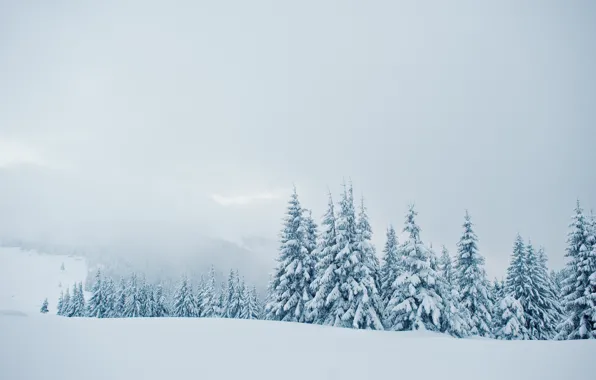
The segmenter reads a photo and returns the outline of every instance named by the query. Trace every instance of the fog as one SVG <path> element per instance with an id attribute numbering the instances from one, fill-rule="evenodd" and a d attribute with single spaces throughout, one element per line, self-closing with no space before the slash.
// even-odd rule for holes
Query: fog
<path id="1" fill-rule="evenodd" d="M 471 213 L 490 277 L 503 276 L 516 232 L 546 248 L 552 267 L 562 267 L 568 221 L 578 197 L 587 209 L 596 205 L 596 127 L 594 120 L 596 105 L 596 6 L 595 2 L 526 1 L 436 3 L 316 1 L 287 2 L 259 1 L 177 2 L 1 2 L 0 10 L 0 238 L 92 246 L 129 245 L 130 251 L 176 260 L 177 252 L 192 251 L 196 242 L 212 237 L 241 244 L 242 238 L 264 239 L 267 249 L 254 248 L 248 261 L 270 260 L 290 190 L 295 183 L 303 205 L 322 217 L 329 189 L 336 195 L 344 178 L 352 180 L 357 197 L 364 195 L 380 252 L 389 222 L 401 229 L 408 203 L 416 203 L 424 242 L 446 246 L 454 253 L 466 208 Z"/>

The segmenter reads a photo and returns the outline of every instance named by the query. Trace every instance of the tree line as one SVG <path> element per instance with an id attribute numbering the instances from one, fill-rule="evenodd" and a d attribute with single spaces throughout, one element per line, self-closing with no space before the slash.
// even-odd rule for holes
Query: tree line
<path id="1" fill-rule="evenodd" d="M 478 249 L 478 241 L 470 215 L 466 210 L 455 257 L 443 246 L 439 255 L 423 242 L 415 208 L 410 206 L 404 221 L 405 240 L 400 243 L 394 226 L 388 227 L 381 261 L 372 242 L 372 230 L 363 198 L 356 213 L 352 185 L 345 184 L 337 206 L 329 193 L 327 210 L 318 226 L 310 211 L 302 207 L 295 188 L 290 198 L 281 233 L 279 255 L 263 304 L 254 287 L 250 288 L 240 279 L 237 271 L 231 271 L 226 284 L 216 287 L 215 272 L 212 266 L 207 281 L 201 281 L 196 291 L 184 276 L 172 296 L 166 298 L 161 286 L 148 284 L 133 274 L 117 286 L 111 278 L 103 278 L 98 269 L 89 300 L 85 303 L 81 283 L 75 284 L 71 295 L 68 290 L 59 296 L 58 315 L 73 317 L 210 317 L 258 319 L 317 324 L 348 328 L 399 331 L 426 330 L 446 333 L 458 338 L 474 335 L 499 339 L 579 339 L 596 338 L 596 218 L 585 216 L 578 200 L 568 234 L 567 265 L 561 272 L 548 272 L 546 252 L 516 235 L 506 279 L 489 281 L 484 268 L 485 261 Z M 47 313 L 47 299 L 41 311 Z"/>
<path id="2" fill-rule="evenodd" d="M 248 287 L 237 271 L 231 270 L 226 283 L 217 287 L 215 271 L 211 266 L 206 282 L 202 279 L 195 289 L 187 277 L 183 276 L 174 292 L 170 295 L 165 292 L 161 284 L 150 284 L 133 272 L 128 278 L 121 278 L 118 285 L 109 277 L 103 276 L 99 268 L 96 273 L 89 300 L 85 300 L 82 283 L 75 283 L 72 288 L 72 294 L 68 288 L 61 293 L 56 307 L 58 315 L 69 317 L 120 318 L 151 317 L 212 317 L 251 319 L 262 319 L 264 305 L 260 301 L 255 287 Z M 41 313 L 48 312 L 47 298 L 42 305 Z"/>
<path id="3" fill-rule="evenodd" d="M 457 245 L 457 253 L 453 259 L 444 246 L 439 257 L 432 247 L 423 243 L 415 209 L 410 206 L 405 218 L 403 230 L 406 239 L 400 243 L 394 228 L 389 225 L 381 263 L 371 242 L 372 232 L 363 198 L 356 213 L 352 185 L 344 185 L 337 208 L 330 193 L 327 210 L 318 228 L 309 211 L 302 208 L 295 189 L 289 201 L 282 231 L 280 253 L 268 294 L 265 315 L 270 320 L 310 323 L 350 328 L 399 331 L 414 330 L 427 330 L 447 333 L 456 337 L 475 335 L 500 339 L 579 339 L 596 338 L 596 220 L 585 217 L 578 201 L 568 235 L 567 267 L 559 273 L 548 273 L 545 249 L 538 249 L 518 235 L 515 240 L 506 280 L 489 282 L 484 267 L 485 261 L 478 249 L 478 242 L 469 213 L 465 213 L 462 234 Z"/>

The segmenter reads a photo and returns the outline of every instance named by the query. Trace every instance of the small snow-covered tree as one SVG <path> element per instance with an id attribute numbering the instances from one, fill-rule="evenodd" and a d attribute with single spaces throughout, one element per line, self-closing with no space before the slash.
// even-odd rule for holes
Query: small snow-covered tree
<path id="1" fill-rule="evenodd" d="M 104 291 L 105 297 L 105 303 L 106 317 L 113 318 L 116 299 L 116 291 L 114 283 L 111 277 L 106 277 L 103 282 Z"/>
<path id="2" fill-rule="evenodd" d="M 332 320 L 329 319 L 330 307 L 328 299 L 331 292 L 340 281 L 336 264 L 336 256 L 338 252 L 338 248 L 336 238 L 336 219 L 334 210 L 334 206 L 331 194 L 329 194 L 328 207 L 321 224 L 321 231 L 315 252 L 315 275 L 311 285 L 311 291 L 314 296 L 307 304 L 308 315 L 307 319 L 318 324 L 332 324 Z"/>
<path id="3" fill-rule="evenodd" d="M 369 269 L 371 275 L 375 281 L 375 284 L 379 294 L 381 290 L 380 267 L 380 263 L 378 257 L 377 257 L 375 248 L 372 243 L 372 234 L 373 236 L 372 228 L 370 224 L 366 208 L 364 202 L 364 197 L 361 197 L 360 206 L 357 221 L 357 230 L 360 235 L 360 245 L 359 249 L 362 253 L 365 264 Z M 381 302 L 380 298 L 377 302 Z"/>
<path id="4" fill-rule="evenodd" d="M 206 292 L 206 284 L 203 276 L 201 275 L 197 288 L 196 292 L 194 292 L 195 302 L 196 307 L 197 317 L 203 317 L 204 313 L 203 308 L 202 308 Z"/>
<path id="5" fill-rule="evenodd" d="M 246 319 L 262 319 L 262 307 L 259 300 L 257 292 L 256 287 L 253 286 L 249 291 L 248 287 L 245 287 L 245 299 L 247 300 L 245 313 Z"/>
<path id="6" fill-rule="evenodd" d="M 568 259 L 566 269 L 567 277 L 563 280 L 562 293 L 566 316 L 560 324 L 558 339 L 589 339 L 596 338 L 596 317 L 594 313 L 594 306 L 593 294 L 596 265 L 596 250 L 593 249 L 595 244 L 595 232 L 590 221 L 586 220 L 578 200 L 567 240 L 568 245 L 566 255 Z"/>
<path id="7" fill-rule="evenodd" d="M 104 292 L 104 287 L 102 284 L 101 272 L 99 268 L 96 272 L 95 279 L 92 289 L 92 295 L 87 304 L 87 316 L 91 317 L 100 318 L 104 318 L 108 316 L 108 312 L 106 302 L 106 296 Z"/>
<path id="8" fill-rule="evenodd" d="M 65 270 L 64 262 L 62 262 L 61 265 L 60 269 L 63 271 Z"/>
<path id="9" fill-rule="evenodd" d="M 270 300 L 266 307 L 267 319 L 280 321 L 305 322 L 309 321 L 306 305 L 312 298 L 310 286 L 314 276 L 314 260 L 306 245 L 311 243 L 307 237 L 307 223 L 304 218 L 302 209 L 295 187 L 288 204 L 283 230 L 281 232 L 281 243 L 278 261 L 270 287 L 271 291 Z"/>
<path id="10" fill-rule="evenodd" d="M 456 270 L 458 287 L 460 292 L 460 302 L 467 310 L 470 316 L 470 334 L 489 337 L 491 333 L 491 319 L 492 302 L 490 301 L 489 284 L 484 267 L 484 257 L 479 254 L 477 244 L 477 237 L 474 231 L 469 213 L 466 211 L 463 227 L 464 231 L 458 243 L 458 252 L 456 260 Z"/>
<path id="11" fill-rule="evenodd" d="M 198 316 L 197 309 L 191 287 L 186 276 L 184 276 L 181 281 L 179 286 L 174 296 L 174 303 L 173 316 L 178 317 L 194 317 Z"/>
<path id="12" fill-rule="evenodd" d="M 44 314 L 47 313 L 48 313 L 48 302 L 47 298 L 45 298 L 40 309 L 40 313 Z"/>
<path id="13" fill-rule="evenodd" d="M 84 295 L 81 282 L 73 284 L 73 294 L 71 300 L 70 299 L 69 317 L 85 317 L 85 302 Z"/>
<path id="14" fill-rule="evenodd" d="M 441 327 L 442 307 L 443 301 L 438 293 L 438 275 L 433 264 L 434 258 L 432 252 L 424 246 L 420 238 L 420 229 L 415 220 L 417 213 L 411 205 L 406 217 L 404 230 L 409 236 L 402 246 L 404 269 L 393 284 L 391 298 L 387 305 L 387 328 L 393 330 L 426 330 L 439 331 Z"/>
<path id="15" fill-rule="evenodd" d="M 525 327 L 526 323 L 523 308 L 520 302 L 514 298 L 512 294 L 506 294 L 499 302 L 496 311 L 494 323 L 496 327 L 495 332 L 495 338 L 505 340 L 527 339 L 527 332 Z"/>
<path id="16" fill-rule="evenodd" d="M 143 297 L 144 301 L 143 316 L 152 318 L 156 316 L 157 311 L 157 307 L 155 297 L 155 292 L 152 284 L 145 283 L 142 288 Z"/>
<path id="17" fill-rule="evenodd" d="M 250 301 L 249 299 L 250 297 L 249 293 L 247 292 L 247 288 L 244 279 L 240 279 L 238 285 L 238 292 L 239 308 L 238 319 L 249 319 L 249 314 L 248 305 Z"/>
<path id="18" fill-rule="evenodd" d="M 202 316 L 205 317 L 212 318 L 217 316 L 217 303 L 216 284 L 215 271 L 214 266 L 211 266 L 209 273 L 208 279 L 205 286 L 202 298 L 201 311 L 202 309 Z"/>
<path id="19" fill-rule="evenodd" d="M 541 247 L 538 251 L 537 256 L 537 282 L 539 285 L 539 302 L 543 311 L 544 325 L 544 331 L 539 337 L 539 339 L 553 339 L 558 333 L 557 327 L 561 320 L 563 313 L 561 304 L 559 298 L 557 287 L 548 271 L 547 258 L 544 248 Z"/>

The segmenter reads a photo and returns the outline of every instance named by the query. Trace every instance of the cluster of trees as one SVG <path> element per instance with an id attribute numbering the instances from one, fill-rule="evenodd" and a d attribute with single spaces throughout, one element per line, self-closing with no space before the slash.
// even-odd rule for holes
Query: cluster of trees
<path id="1" fill-rule="evenodd" d="M 440 256 L 422 241 L 414 207 L 409 207 L 404 224 L 405 240 L 400 243 L 393 227 L 388 227 L 383 259 L 380 263 L 371 240 L 372 232 L 363 199 L 356 213 L 352 187 L 344 185 L 337 210 L 330 193 L 327 210 L 319 227 L 312 218 L 311 212 L 302 207 L 295 189 L 289 202 L 281 235 L 280 255 L 269 288 L 264 316 L 271 320 L 311 323 L 351 328 L 400 331 L 407 330 L 428 330 L 448 333 L 457 337 L 476 335 L 501 339 L 563 339 L 596 338 L 596 224 L 593 217 L 588 222 L 578 204 L 569 236 L 567 255 L 570 259 L 567 268 L 559 274 L 548 273 L 546 254 L 542 248 L 535 250 L 531 242 L 525 243 L 520 235 L 516 238 L 506 281 L 488 281 L 484 266 L 484 257 L 480 255 L 470 215 L 466 212 L 456 257 L 452 258 L 444 246 Z"/>
<path id="2" fill-rule="evenodd" d="M 579 339 L 596 338 L 596 219 L 592 216 L 586 217 L 578 202 L 568 236 L 567 267 L 559 272 L 548 272 L 546 253 L 518 235 L 515 240 L 506 279 L 489 282 L 470 215 L 466 212 L 454 259 L 443 245 L 440 255 L 422 241 L 421 230 L 416 221 L 417 213 L 412 205 L 407 212 L 403 229 L 405 240 L 400 243 L 395 229 L 389 225 L 383 250 L 383 260 L 379 261 L 372 239 L 372 232 L 363 198 L 356 212 L 352 186 L 344 185 L 337 208 L 330 193 L 327 210 L 319 227 L 313 219 L 311 211 L 302 207 L 295 189 L 289 201 L 282 231 L 278 262 L 269 284 L 265 302 L 261 304 L 256 289 L 247 287 L 236 271 L 231 270 L 226 284 L 216 287 L 215 271 L 212 266 L 206 281 L 201 280 L 196 290 L 185 276 L 170 297 L 165 295 L 161 285 L 153 286 L 133 274 L 116 285 L 110 277 L 105 278 L 97 271 L 89 300 L 85 302 L 81 282 L 61 295 L 57 307 L 59 315 L 74 317 L 88 316 L 100 318 L 135 317 L 212 317 L 272 320 L 326 325 L 349 328 L 400 331 L 409 330 L 428 330 L 447 333 L 456 337 L 475 335 L 500 339 Z M 47 313 L 47 299 L 41 311 Z"/>
<path id="3" fill-rule="evenodd" d="M 217 288 L 215 271 L 212 266 L 207 281 L 201 280 L 195 289 L 187 277 L 183 277 L 174 292 L 170 296 L 160 284 L 154 285 L 146 282 L 143 277 L 139 278 L 134 272 L 128 279 L 121 278 L 118 285 L 109 277 L 102 276 L 101 270 L 97 270 L 89 299 L 85 301 L 81 283 L 74 284 L 72 293 L 67 289 L 65 293 L 61 293 L 57 306 L 57 315 L 72 317 L 118 318 L 151 317 L 213 317 L 251 319 L 261 319 L 263 314 L 263 306 L 254 287 L 248 287 L 235 270 L 230 271 L 227 283 Z M 47 301 L 42 305 L 42 312 L 47 312 Z"/>

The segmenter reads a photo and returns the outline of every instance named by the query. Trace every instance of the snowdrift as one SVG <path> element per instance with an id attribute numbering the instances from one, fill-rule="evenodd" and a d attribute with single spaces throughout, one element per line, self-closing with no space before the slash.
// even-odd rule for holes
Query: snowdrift
<path id="1" fill-rule="evenodd" d="M 596 352 L 595 341 L 497 341 L 486 339 L 455 339 L 447 336 L 425 332 L 400 333 L 363 331 L 277 322 L 212 319 L 107 319 L 65 318 L 50 314 L 42 315 L 37 311 L 46 290 L 60 291 L 55 280 L 61 275 L 60 263 L 68 258 L 38 255 L 24 256 L 13 260 L 7 258 L 23 252 L 1 253 L 0 272 L 2 291 L 0 310 L 11 311 L 0 314 L 0 379 L 112 380 L 215 379 L 303 380 L 330 379 L 354 380 L 373 379 L 446 379 L 469 380 L 589 379 L 594 377 L 593 359 Z M 28 284 L 27 290 L 19 294 L 17 286 L 8 286 L 13 280 Z M 6 280 L 7 270 L 20 272 Z M 65 267 L 79 262 L 73 258 Z M 56 302 L 50 302 L 50 309 L 54 308 Z"/>

